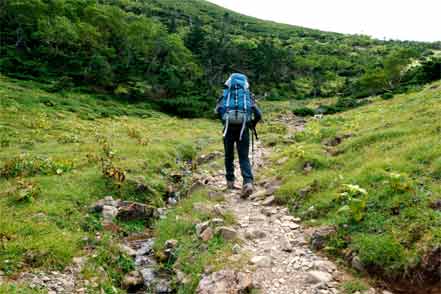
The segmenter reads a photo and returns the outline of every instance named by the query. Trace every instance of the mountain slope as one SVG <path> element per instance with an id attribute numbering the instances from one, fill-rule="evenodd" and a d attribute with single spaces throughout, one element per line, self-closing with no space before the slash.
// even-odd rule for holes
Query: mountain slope
<path id="1" fill-rule="evenodd" d="M 439 44 L 375 40 L 365 36 L 355 36 L 324 32 L 260 20 L 233 12 L 201 0 L 180 1 L 172 0 L 138 1 L 130 0 L 85 0 L 29 1 L 9 0 L 0 2 L 0 32 L 2 40 L 0 50 L 0 71 L 7 75 L 24 78 L 36 78 L 47 82 L 51 91 L 73 88 L 110 93 L 130 101 L 152 101 L 164 110 L 182 115 L 191 116 L 207 113 L 218 93 L 219 86 L 232 71 L 240 71 L 249 75 L 253 83 L 253 90 L 260 96 L 274 99 L 289 98 L 301 99 L 319 96 L 333 96 L 338 94 L 364 96 L 393 90 L 406 82 L 411 84 L 429 82 L 432 77 L 402 77 L 403 71 L 412 59 L 424 61 L 432 56 L 432 49 L 439 48 Z"/>

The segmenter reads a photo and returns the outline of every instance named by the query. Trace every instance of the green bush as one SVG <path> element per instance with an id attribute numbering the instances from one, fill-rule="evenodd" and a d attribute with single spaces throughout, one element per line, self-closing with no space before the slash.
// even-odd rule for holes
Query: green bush
<path id="1" fill-rule="evenodd" d="M 385 100 L 389 100 L 393 98 L 394 96 L 394 94 L 389 92 L 387 92 L 383 94 L 382 93 L 381 98 Z"/>
<path id="2" fill-rule="evenodd" d="M 294 115 L 301 116 L 301 117 L 312 116 L 315 114 L 314 110 L 310 108 L 306 107 L 300 107 L 302 108 L 297 108 L 292 111 Z"/>
<path id="3" fill-rule="evenodd" d="M 212 108 L 214 107 L 216 101 L 212 98 L 208 98 L 199 96 L 189 96 L 187 97 L 180 97 L 174 98 L 162 99 L 157 102 L 161 110 L 168 113 L 182 117 L 190 118 L 201 117 L 207 117 L 212 116 L 213 112 Z"/>
<path id="4" fill-rule="evenodd" d="M 359 234 L 354 237 L 351 246 L 357 253 L 363 264 L 369 267 L 385 269 L 389 274 L 393 274 L 396 271 L 402 269 L 405 259 L 405 252 L 403 246 L 391 236 L 386 234 L 381 235 L 365 234 Z"/>

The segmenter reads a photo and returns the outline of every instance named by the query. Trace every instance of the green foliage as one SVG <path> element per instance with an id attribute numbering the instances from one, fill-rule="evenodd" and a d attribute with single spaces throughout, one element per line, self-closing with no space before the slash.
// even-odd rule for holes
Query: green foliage
<path id="1" fill-rule="evenodd" d="M 103 240 L 100 245 L 95 251 L 95 253 L 92 258 L 88 263 L 86 271 L 98 271 L 97 267 L 101 267 L 112 284 L 115 285 L 120 286 L 123 278 L 125 274 L 131 271 L 135 268 L 134 262 L 132 258 L 121 253 L 119 249 L 116 245 L 110 243 L 109 244 L 110 240 Z"/>
<path id="2" fill-rule="evenodd" d="M 70 0 L 66 1 L 29 1 L 9 0 L 1 2 L 0 17 L 0 33 L 2 40 L 0 47 L 0 71 L 14 77 L 38 79 L 47 82 L 49 91 L 58 92 L 76 88 L 99 93 L 110 93 L 129 102 L 150 101 L 169 113 L 190 117 L 206 115 L 214 104 L 220 85 L 232 71 L 240 71 L 251 77 L 253 89 L 257 94 L 271 100 L 292 99 L 302 99 L 321 96 L 329 97 L 344 93 L 361 97 L 396 88 L 404 78 L 415 83 L 423 83 L 437 78 L 437 63 L 423 63 L 417 70 L 405 71 L 411 57 L 419 60 L 431 58 L 430 49 L 436 49 L 438 45 L 414 42 L 380 41 L 364 36 L 352 36 L 315 30 L 263 21 L 231 12 L 205 1 L 192 0 L 188 1 L 166 0 L 141 2 L 133 0 L 99 1 Z"/>
<path id="3" fill-rule="evenodd" d="M 282 164 L 276 164 L 274 170 L 266 172 L 271 176 L 282 176 L 284 183 L 276 194 L 277 198 L 290 206 L 293 212 L 312 225 L 335 225 L 338 234 L 326 245 L 329 252 L 343 255 L 353 251 L 362 258 L 366 268 L 383 276 L 418 276 L 421 272 L 423 256 L 441 244 L 438 227 L 441 223 L 441 215 L 429 205 L 439 197 L 439 189 L 441 148 L 437 148 L 441 126 L 434 118 L 441 107 L 439 99 L 440 83 L 436 82 L 420 92 L 395 95 L 393 100 L 384 100 L 379 97 L 371 98 L 372 102 L 352 110 L 308 122 L 304 131 L 295 134 L 295 143 L 278 146 L 279 150 L 273 162 L 285 157 L 289 159 Z M 437 272 L 428 270 L 432 276 L 439 277 Z M 308 161 L 310 169 L 304 170 Z"/>
<path id="4" fill-rule="evenodd" d="M 389 92 L 385 92 L 387 93 L 383 93 L 381 96 L 381 98 L 385 100 L 389 100 L 393 98 L 394 96 L 394 94 Z"/>
<path id="5" fill-rule="evenodd" d="M 20 154 L 19 156 L 6 160 L 0 168 L 0 177 L 10 178 L 20 176 L 33 176 L 38 174 L 49 175 L 59 175 L 63 173 L 71 170 L 74 168 L 74 164 L 71 160 L 59 159 L 32 157 L 24 154 Z"/>
<path id="6" fill-rule="evenodd" d="M 0 286 L 0 293 L 3 294 L 42 294 L 45 292 L 44 291 L 37 289 L 33 289 L 27 286 L 23 285 L 18 285 L 6 283 L 2 283 Z"/>
<path id="7" fill-rule="evenodd" d="M 304 117 L 309 116 L 313 116 L 315 113 L 313 109 L 307 107 L 303 107 L 301 108 L 297 108 L 293 110 L 293 114 L 294 114 L 298 116 Z"/>
<path id="8" fill-rule="evenodd" d="M 343 282 L 342 289 L 345 294 L 353 294 L 358 292 L 359 293 L 363 293 L 369 289 L 365 282 L 361 281 L 363 280 L 356 279 L 355 280 L 351 280 L 344 283 Z"/>
<path id="9" fill-rule="evenodd" d="M 398 270 L 402 270 L 405 260 L 405 254 L 404 249 L 399 242 L 389 235 L 372 235 L 362 234 L 354 236 L 353 241 L 352 248 L 358 252 L 361 261 L 366 265 L 384 269 L 393 275 L 397 273 Z"/>
<path id="10" fill-rule="evenodd" d="M 214 214 L 193 209 L 195 204 L 204 205 L 214 205 L 214 203 L 208 200 L 207 191 L 202 190 L 181 201 L 176 208 L 169 211 L 166 217 L 157 223 L 155 229 L 155 252 L 163 252 L 166 240 L 174 239 L 178 241 L 175 257 L 171 260 L 164 260 L 161 267 L 168 270 L 177 269 L 183 272 L 187 276 L 189 283 L 178 285 L 177 293 L 194 293 L 200 280 L 205 268 L 209 266 L 217 270 L 226 267 L 238 266 L 228 260 L 228 256 L 232 255 L 231 245 L 219 236 L 214 236 L 214 238 L 205 243 L 196 235 L 195 224 L 201 222 L 214 218 Z M 226 225 L 231 225 L 233 220 L 232 217 L 225 217 Z"/>
<path id="11" fill-rule="evenodd" d="M 343 190 L 337 199 L 343 205 L 338 211 L 338 213 L 349 213 L 354 220 L 358 222 L 363 219 L 368 199 L 368 194 L 366 190 L 361 188 L 357 185 L 353 185 L 343 184 Z"/>
<path id="12" fill-rule="evenodd" d="M 95 259 L 91 257 L 84 273 L 88 280 L 95 280 L 98 285 L 92 292 L 99 292 L 102 287 L 106 293 L 120 293 L 119 282 L 123 273 L 131 268 L 130 260 L 120 255 L 114 247 L 120 234 L 105 235 L 101 214 L 92 214 L 87 210 L 98 200 L 110 195 L 117 199 L 130 200 L 163 207 L 163 201 L 172 173 L 186 169 L 183 161 L 195 158 L 202 149 L 204 153 L 219 149 L 218 143 L 220 124 L 204 119 L 185 120 L 168 116 L 155 111 L 145 103 L 132 104 L 109 97 L 73 92 L 66 90 L 61 94 L 48 92 L 46 85 L 33 81 L 18 81 L 0 75 L 0 115 L 1 135 L 8 139 L 8 144 L 0 149 L 0 215 L 0 270 L 10 277 L 24 271 L 41 271 L 62 270 L 72 262 L 72 257 L 97 254 Z M 126 177 L 122 183 L 113 178 L 103 177 L 101 159 L 124 172 Z M 151 221 L 119 223 L 123 233 L 144 231 Z M 7 285 L 1 289 L 13 289 Z M 17 289 L 26 289 L 17 285 Z"/>
<path id="13" fill-rule="evenodd" d="M 12 194 L 13 197 L 16 202 L 31 202 L 38 198 L 41 192 L 41 190 L 38 184 L 28 181 L 20 179 L 18 179 L 16 183 L 16 186 Z"/>

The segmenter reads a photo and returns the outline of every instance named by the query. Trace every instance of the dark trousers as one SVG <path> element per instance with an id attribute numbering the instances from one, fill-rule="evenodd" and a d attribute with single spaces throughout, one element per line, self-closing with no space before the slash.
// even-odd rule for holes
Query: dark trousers
<path id="1" fill-rule="evenodd" d="M 241 141 L 240 136 L 241 128 L 236 128 L 230 126 L 224 139 L 225 162 L 226 176 L 227 181 L 235 181 L 234 170 L 234 145 L 236 144 L 238 154 L 239 158 L 239 162 L 244 184 L 253 182 L 253 175 L 249 157 L 250 137 L 250 133 L 248 128 L 245 129 Z"/>

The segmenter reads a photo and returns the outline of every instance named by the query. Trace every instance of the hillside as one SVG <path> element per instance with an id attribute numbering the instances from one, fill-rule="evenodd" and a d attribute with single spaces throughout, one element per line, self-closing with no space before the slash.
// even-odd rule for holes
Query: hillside
<path id="1" fill-rule="evenodd" d="M 1 237 L 0 270 L 10 282 L 0 285 L 0 293 L 36 293 L 21 276 L 21 272 L 59 270 L 71 264 L 73 257 L 89 256 L 81 274 L 92 294 L 102 288 L 108 293 L 118 293 L 124 275 L 135 267 L 132 261 L 118 249 L 118 242 L 135 234 L 150 234 L 150 221 L 118 221 L 113 228 L 102 224 L 99 215 L 88 210 L 98 200 L 107 195 L 130 201 L 139 201 L 161 208 L 173 191 L 186 191 L 191 181 L 176 182 L 176 175 L 188 172 L 187 161 L 220 148 L 217 123 L 204 120 L 183 120 L 172 118 L 145 107 L 141 108 L 99 97 L 66 92 L 62 95 L 47 93 L 42 84 L 1 77 L 1 164 L 0 233 Z M 441 215 L 439 209 L 439 156 L 439 125 L 435 119 L 440 107 L 440 83 L 434 83 L 422 91 L 397 96 L 390 100 L 374 99 L 373 103 L 344 113 L 306 122 L 306 130 L 291 134 L 290 106 L 286 102 L 263 103 L 268 122 L 259 128 L 264 145 L 273 150 L 269 167 L 257 171 L 259 179 L 278 178 L 282 185 L 276 193 L 277 202 L 287 206 L 294 215 L 302 218 L 307 226 L 322 228 L 331 225 L 338 233 L 327 241 L 324 251 L 346 263 L 357 256 L 364 269 L 394 290 L 403 291 L 403 279 L 412 281 L 406 293 L 433 293 L 423 291 L 438 281 Z M 212 267 L 219 269 L 227 265 L 240 269 L 246 261 L 232 262 L 233 248 L 233 244 L 218 237 L 209 242 L 208 252 L 194 230 L 194 223 L 215 218 L 211 212 L 193 210 L 196 204 L 223 201 L 210 198 L 220 192 L 197 191 L 181 203 L 156 225 L 156 251 L 162 252 L 165 240 L 178 239 L 180 250 L 174 258 L 173 270 L 181 269 L 191 279 L 184 284 L 176 286 L 186 293 L 193 293 L 205 268 Z M 219 158 L 199 168 L 204 177 L 217 174 L 223 160 Z M 347 294 L 366 287 L 366 282 L 356 279 L 342 285 Z M 126 176 L 122 180 L 108 173 L 108 168 L 122 172 Z M 225 214 L 226 223 L 235 225 L 235 215 Z M 169 259 L 162 265 L 166 273 L 170 271 Z M 137 190 L 140 184 L 148 186 L 148 190 Z"/>
<path id="2" fill-rule="evenodd" d="M 202 0 L 0 0 L 0 294 L 149 293 L 205 294 L 220 286 L 218 293 L 387 294 L 440 294 L 441 275 L 441 42 L 430 43 L 374 40 L 368 36 L 339 34 L 265 21 L 237 13 Z M 224 79 L 234 70 L 248 75 L 265 119 L 258 126 L 259 138 L 252 157 L 256 176 L 255 191 L 247 200 L 240 197 L 240 190 L 225 190 L 222 125 L 211 116 Z"/>
<path id="3" fill-rule="evenodd" d="M 437 58 L 433 63 L 433 50 L 441 48 L 439 43 L 425 43 L 375 40 L 365 36 L 356 36 L 325 32 L 259 20 L 229 11 L 205 1 L 195 0 L 185 1 L 167 0 L 145 1 L 69 0 L 45 1 L 35 0 L 29 1 L 7 0 L 0 3 L 0 32 L 2 40 L 0 50 L 0 71 L 9 76 L 27 79 L 37 79 L 48 84 L 48 90 L 55 92 L 68 89 L 110 94 L 128 101 L 148 101 L 165 111 L 184 116 L 200 116 L 208 111 L 219 92 L 219 86 L 233 70 L 246 73 L 253 82 L 253 90 L 258 96 L 270 99 L 299 99 L 340 95 L 362 97 L 426 83 L 438 79 L 440 62 Z M 422 65 L 410 71 L 404 69 L 412 62 Z"/>
<path id="4" fill-rule="evenodd" d="M 309 121 L 304 131 L 296 134 L 289 145 L 283 143 L 287 139 L 281 135 L 275 141 L 278 150 L 273 157 L 274 167 L 267 173 L 281 178 L 284 184 L 277 193 L 277 200 L 289 206 L 291 211 L 312 226 L 330 226 L 336 228 L 336 232 L 324 246 L 324 250 L 330 254 L 338 256 L 348 264 L 355 258 L 362 264 L 363 270 L 383 279 L 401 282 L 391 284 L 396 292 L 423 293 L 422 286 L 426 281 L 433 281 L 434 293 L 439 290 L 441 255 L 440 159 L 441 153 L 439 138 L 441 126 L 437 118 L 441 108 L 441 85 L 438 81 L 419 92 L 396 96 L 391 100 L 374 99 L 372 104 L 338 115 L 326 116 L 322 119 Z"/>
<path id="5" fill-rule="evenodd" d="M 14 287 L 2 283 L 5 276 L 13 280 L 18 279 L 20 273 L 34 270 L 51 271 L 61 270 L 72 263 L 72 258 L 80 256 L 90 256 L 82 272 L 87 280 L 94 281 L 87 288 L 89 294 L 104 288 L 109 294 L 113 286 L 119 287 L 124 273 L 133 268 L 133 260 L 119 252 L 116 241 L 133 232 L 144 232 L 148 226 L 148 220 L 118 223 L 119 228 L 117 232 L 103 226 L 98 215 L 91 212 L 90 207 L 98 200 L 110 195 L 123 200 L 137 201 L 157 207 L 163 207 L 167 201 L 167 187 L 171 181 L 172 175 L 187 170 L 188 161 L 196 157 L 200 149 L 210 151 L 215 147 L 217 126 L 214 122 L 203 120 L 178 120 L 138 105 L 134 107 L 124 103 L 100 99 L 94 96 L 66 92 L 62 95 L 49 93 L 42 89 L 44 85 L 33 82 L 13 80 L 0 75 L 0 249 L 0 293 L 32 293 L 28 283 L 21 290 L 13 291 Z M 116 170 L 125 175 L 122 179 L 118 177 Z M 145 189 L 139 190 L 139 185 L 145 185 Z"/>

